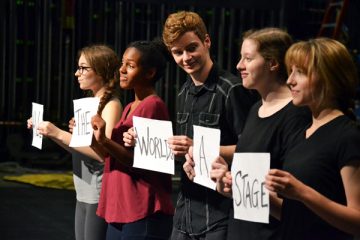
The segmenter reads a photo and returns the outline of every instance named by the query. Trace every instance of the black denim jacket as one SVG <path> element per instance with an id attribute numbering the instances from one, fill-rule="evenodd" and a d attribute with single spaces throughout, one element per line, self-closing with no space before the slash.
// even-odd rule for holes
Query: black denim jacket
<path id="1" fill-rule="evenodd" d="M 238 138 L 242 130 L 249 110 L 252 105 L 258 98 L 257 94 L 246 89 L 242 86 L 241 79 L 235 76 L 230 73 L 220 69 L 214 64 L 205 83 L 201 86 L 195 86 L 190 77 L 183 85 L 178 95 L 177 121 L 176 128 L 176 135 L 186 135 L 193 139 L 193 125 L 216 128 L 221 130 L 221 145 L 236 145 Z M 217 192 L 197 184 L 189 180 L 184 171 L 181 171 L 181 183 L 174 220 L 174 227 L 191 235 L 199 235 L 211 230 L 212 228 L 226 226 L 230 208 L 232 204 L 232 200 L 221 195 Z"/>

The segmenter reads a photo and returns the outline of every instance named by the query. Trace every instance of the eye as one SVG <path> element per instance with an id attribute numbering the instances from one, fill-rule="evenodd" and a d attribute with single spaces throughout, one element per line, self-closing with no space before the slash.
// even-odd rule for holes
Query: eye
<path id="1" fill-rule="evenodd" d="M 176 56 L 180 56 L 182 53 L 182 51 L 174 50 L 176 51 L 172 51 L 172 54 Z"/>
<path id="2" fill-rule="evenodd" d="M 188 52 L 192 52 L 196 51 L 197 47 L 197 45 L 190 45 L 187 49 Z"/>
<path id="3" fill-rule="evenodd" d="M 248 57 L 241 57 L 240 61 L 244 61 L 248 62 L 252 61 L 252 58 Z"/>

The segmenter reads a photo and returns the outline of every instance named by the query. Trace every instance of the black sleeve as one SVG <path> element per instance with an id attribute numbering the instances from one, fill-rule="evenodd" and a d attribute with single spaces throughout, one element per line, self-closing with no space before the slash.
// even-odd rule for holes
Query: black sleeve
<path id="1" fill-rule="evenodd" d="M 236 136 L 237 139 L 243 130 L 248 113 L 253 104 L 259 100 L 259 96 L 258 96 L 257 92 L 249 90 L 243 87 L 241 83 L 233 86 L 230 90 L 225 106 L 226 106 L 226 116 L 227 122 L 233 132 Z"/>

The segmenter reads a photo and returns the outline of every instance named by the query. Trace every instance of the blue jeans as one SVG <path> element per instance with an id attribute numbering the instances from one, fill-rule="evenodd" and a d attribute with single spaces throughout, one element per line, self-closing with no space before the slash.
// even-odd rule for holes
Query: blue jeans
<path id="1" fill-rule="evenodd" d="M 211 231 L 201 234 L 196 235 L 187 233 L 177 229 L 173 228 L 171 238 L 171 240 L 226 240 L 227 234 L 227 228 L 225 227 L 220 227 L 222 228 L 218 228 L 215 230 Z"/>
<path id="2" fill-rule="evenodd" d="M 106 240 L 168 240 L 170 236 L 172 227 L 172 215 L 167 215 L 160 213 L 155 213 L 143 219 L 139 220 L 135 222 L 122 224 L 116 223 L 110 223 L 107 229 Z"/>

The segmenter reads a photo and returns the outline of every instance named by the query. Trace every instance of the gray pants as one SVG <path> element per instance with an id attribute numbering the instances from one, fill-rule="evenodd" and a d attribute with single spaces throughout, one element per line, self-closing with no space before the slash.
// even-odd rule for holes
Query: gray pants
<path id="1" fill-rule="evenodd" d="M 96 215 L 97 204 L 89 204 L 77 201 L 76 203 L 75 218 L 75 232 L 76 240 L 104 240 L 106 236 L 107 224 L 105 220 Z"/>

